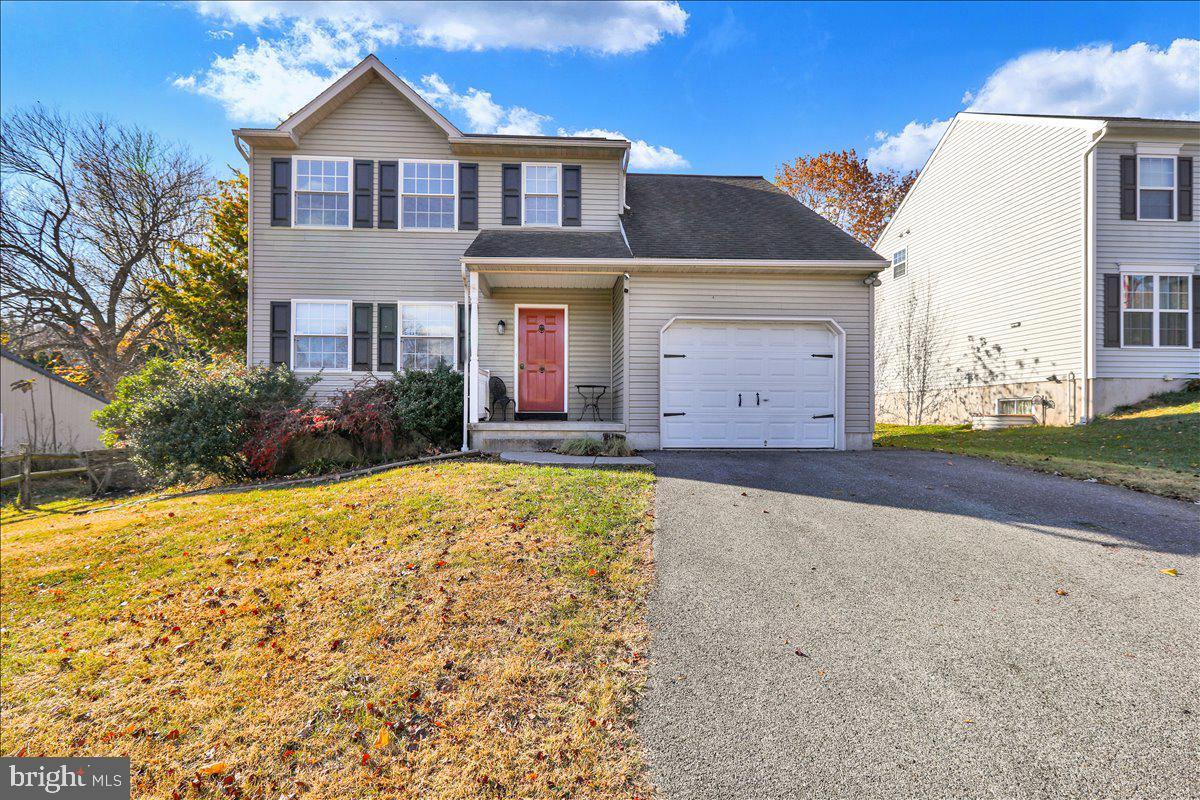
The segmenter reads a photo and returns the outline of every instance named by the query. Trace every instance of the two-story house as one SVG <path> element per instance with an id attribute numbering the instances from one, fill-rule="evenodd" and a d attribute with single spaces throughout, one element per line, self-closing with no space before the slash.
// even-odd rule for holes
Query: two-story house
<path id="1" fill-rule="evenodd" d="M 1194 194 L 1200 151 L 1200 122 L 1127 118 L 1010 115 L 963 112 L 953 120 L 874 249 L 892 262 L 876 292 L 877 342 L 877 412 L 879 420 L 904 422 L 924 402 L 923 422 L 961 422 L 973 415 L 1030 414 L 1049 424 L 1075 424 L 1152 394 L 1179 388 L 1200 374 L 1200 226 L 1194 215 Z"/>
<path id="2" fill-rule="evenodd" d="M 362 380 L 445 363 L 464 372 L 464 443 L 491 450 L 517 442 L 545 443 L 582 434 L 625 433 L 635 448 L 706 447 L 869 448 L 872 428 L 871 295 L 875 275 L 887 265 L 877 255 L 760 177 L 629 174 L 629 141 L 573 137 L 464 134 L 372 55 L 276 128 L 233 131 L 250 171 L 248 360 L 319 375 L 318 393 L 346 388 Z"/>

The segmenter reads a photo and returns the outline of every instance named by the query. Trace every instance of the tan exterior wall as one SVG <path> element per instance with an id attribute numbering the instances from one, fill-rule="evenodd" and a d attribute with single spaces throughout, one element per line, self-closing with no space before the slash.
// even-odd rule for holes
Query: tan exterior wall
<path id="1" fill-rule="evenodd" d="M 824 276 L 723 275 L 634 275 L 630 282 L 625 336 L 629 337 L 628 362 L 626 367 L 629 408 L 628 431 L 633 446 L 646 449 L 659 447 L 659 394 L 660 330 L 675 316 L 752 317 L 796 317 L 833 318 L 846 332 L 845 412 L 846 446 L 853 449 L 870 446 L 872 393 L 870 359 L 870 292 L 859 277 Z"/>
<path id="2" fill-rule="evenodd" d="M 478 355 L 481 368 L 505 380 L 510 397 L 517 397 L 514 356 L 516 327 L 515 305 L 567 305 L 568 417 L 574 421 L 582 413 L 584 401 L 575 388 L 576 384 L 601 384 L 609 386 L 609 390 L 600 402 L 600 413 L 603 421 L 614 421 L 612 344 L 613 330 L 612 293 L 607 289 L 493 288 L 490 298 L 480 298 Z M 497 322 L 503 319 L 507 325 L 504 335 L 496 334 Z"/>
<path id="3" fill-rule="evenodd" d="M 923 415 L 920 424 L 959 424 L 969 422 L 974 416 L 995 414 L 997 399 L 1039 397 L 1043 399 L 1036 414 L 1039 423 L 1053 425 L 1071 425 L 1079 420 L 1082 397 L 1082 381 L 1067 379 L 1060 383 L 1045 381 L 1012 383 L 945 388 L 936 391 L 932 410 Z M 900 392 L 881 392 L 876 394 L 876 418 L 878 423 L 893 424 L 917 424 L 915 420 L 909 420 L 905 410 L 905 395 Z"/>
<path id="4" fill-rule="evenodd" d="M 99 439 L 100 430 L 91 419 L 91 413 L 105 406 L 104 402 L 0 355 L 0 411 L 4 415 L 0 427 L 0 448 L 6 453 L 15 452 L 21 443 L 30 443 L 38 452 L 73 452 L 104 447 Z M 32 379 L 33 387 L 28 393 L 9 388 L 13 383 Z"/>
<path id="5" fill-rule="evenodd" d="M 1093 402 L 1097 416 L 1110 413 L 1119 406 L 1133 404 L 1154 394 L 1183 390 L 1188 383 L 1189 379 L 1177 379 L 1165 380 L 1161 378 L 1101 378 L 1093 382 Z"/>

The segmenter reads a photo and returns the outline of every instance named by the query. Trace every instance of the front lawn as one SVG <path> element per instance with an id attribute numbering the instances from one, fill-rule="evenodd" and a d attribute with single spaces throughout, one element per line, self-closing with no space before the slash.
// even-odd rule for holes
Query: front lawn
<path id="1" fill-rule="evenodd" d="M 2 528 L 1 749 L 5 755 L 130 755 L 135 797 L 359 798 L 628 797 L 648 795 L 631 712 L 643 678 L 653 478 L 641 471 L 568 470 L 460 461 L 401 469 L 334 485 L 181 498 L 76 516 L 68 513 L 7 514 Z"/>
<path id="2" fill-rule="evenodd" d="M 967 426 L 920 426 L 876 425 L 875 446 L 932 450 L 986 457 L 1024 467 L 1122 486 L 1171 497 L 1190 500 L 1200 499 L 1200 392 L 1165 393 L 1080 427 L 1035 426 L 995 431 L 973 431 Z"/>

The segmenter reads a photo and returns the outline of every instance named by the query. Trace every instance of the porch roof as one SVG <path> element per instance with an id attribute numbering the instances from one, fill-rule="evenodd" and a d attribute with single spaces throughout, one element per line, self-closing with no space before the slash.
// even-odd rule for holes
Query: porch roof
<path id="1" fill-rule="evenodd" d="M 464 259 L 479 258 L 552 258 L 627 259 L 632 257 L 620 231 L 544 230 L 520 230 L 486 229 L 478 234 L 464 254 Z"/>

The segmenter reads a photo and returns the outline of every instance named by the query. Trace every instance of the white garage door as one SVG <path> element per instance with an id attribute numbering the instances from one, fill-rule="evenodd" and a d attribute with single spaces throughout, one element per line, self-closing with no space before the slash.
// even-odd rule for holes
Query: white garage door
<path id="1" fill-rule="evenodd" d="M 839 356 L 837 335 L 822 323 L 721 320 L 676 320 L 663 332 L 661 359 L 661 443 L 662 447 L 789 448 L 831 448 L 836 446 Z"/>

